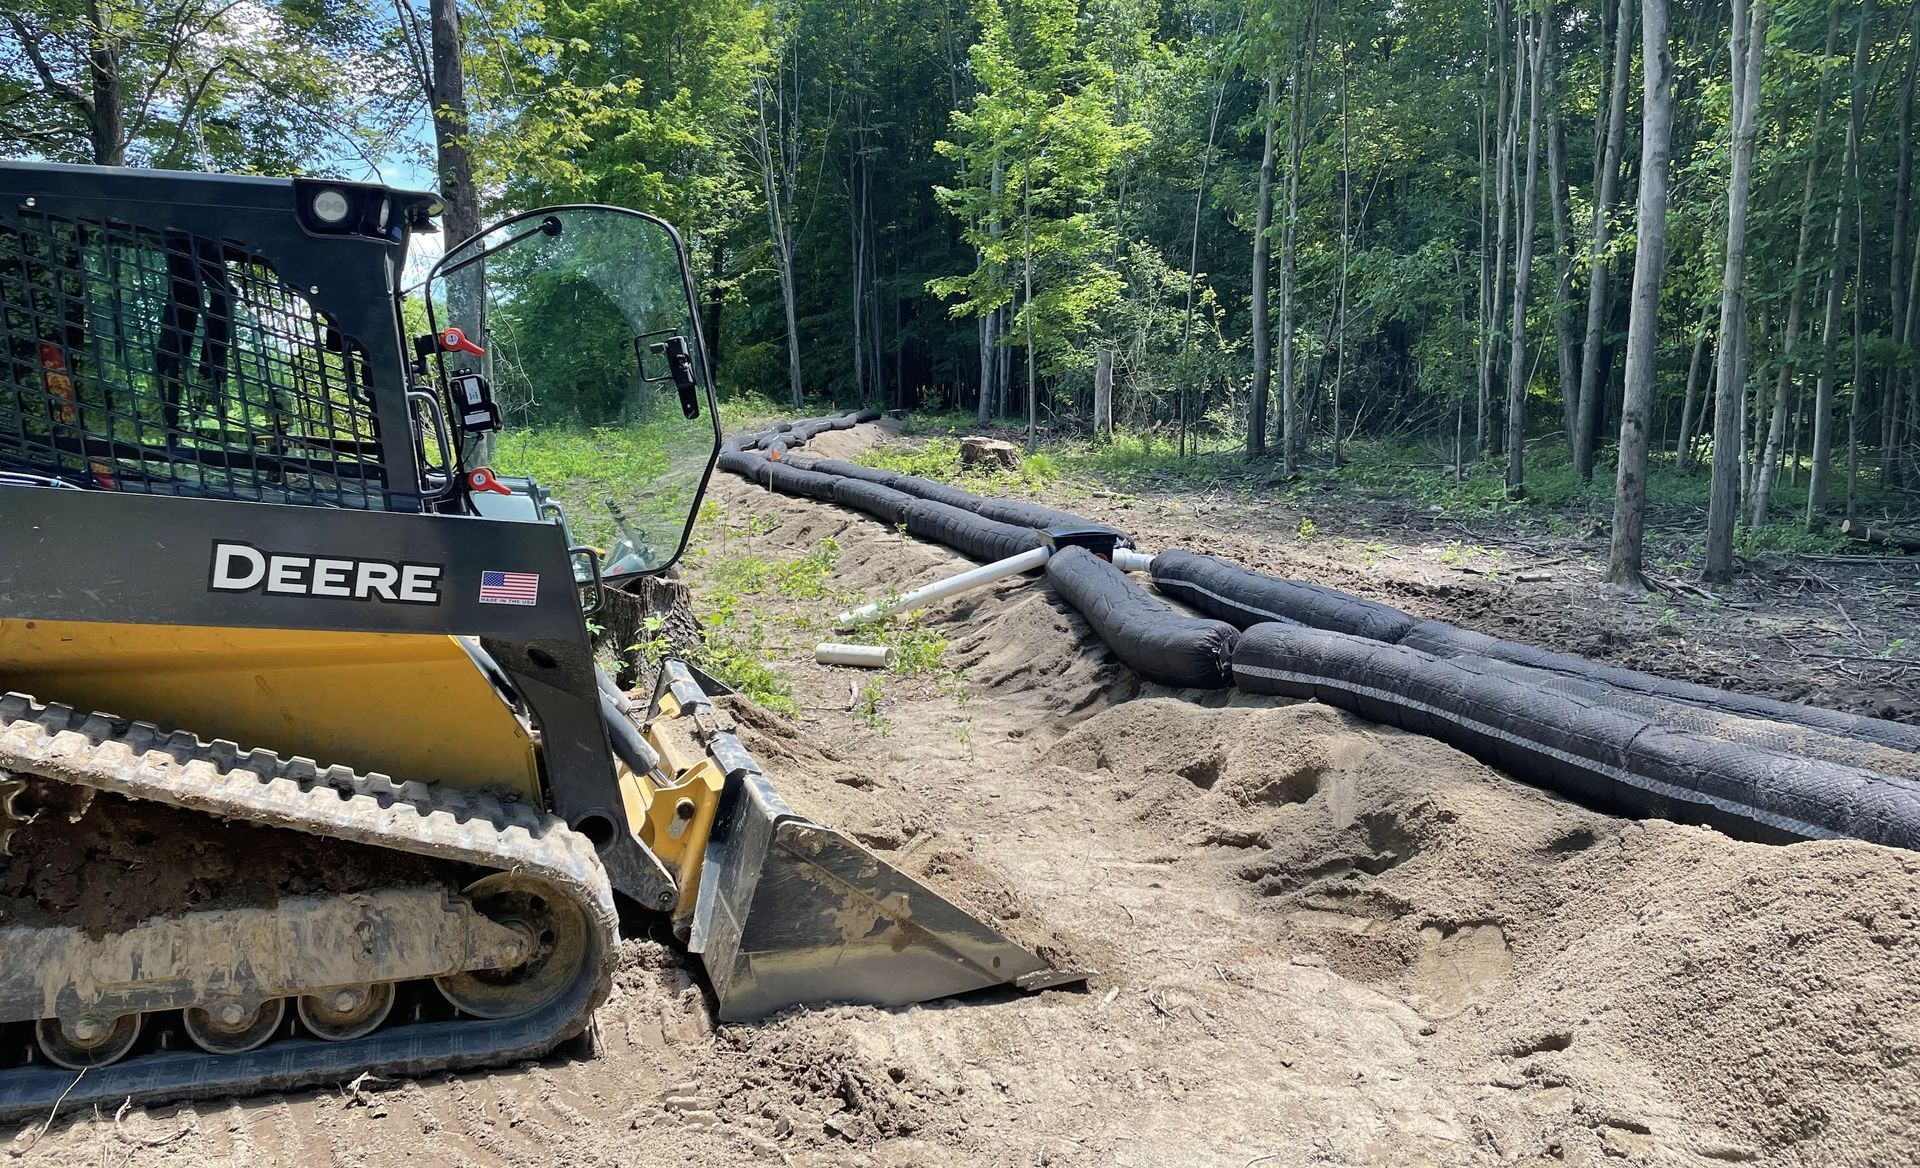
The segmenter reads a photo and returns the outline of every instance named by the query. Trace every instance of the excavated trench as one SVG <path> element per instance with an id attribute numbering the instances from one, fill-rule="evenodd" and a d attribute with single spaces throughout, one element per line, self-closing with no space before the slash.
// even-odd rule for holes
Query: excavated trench
<path id="1" fill-rule="evenodd" d="M 1379 723 L 1436 738 L 1490 764 L 1606 812 L 1711 826 L 1732 836 L 1763 841 L 1852 838 L 1912 849 L 1920 845 L 1920 727 L 1741 695 L 1642 674 L 1410 617 L 1394 608 L 1311 583 L 1265 576 L 1203 554 L 1168 549 L 1150 560 L 1153 588 L 1204 615 L 1187 617 L 1140 588 L 1109 560 L 1083 547 L 1062 547 L 1045 562 L 1048 584 L 1084 617 L 1115 655 L 1141 677 L 1170 686 L 1319 700 Z M 720 466 L 773 490 L 853 507 L 977 558 L 996 561 L 1044 545 L 1046 528 L 1091 526 L 1088 520 L 1037 505 L 985 498 L 909 475 L 792 454 L 822 432 L 846 429 L 879 416 L 849 412 L 729 438 Z"/>

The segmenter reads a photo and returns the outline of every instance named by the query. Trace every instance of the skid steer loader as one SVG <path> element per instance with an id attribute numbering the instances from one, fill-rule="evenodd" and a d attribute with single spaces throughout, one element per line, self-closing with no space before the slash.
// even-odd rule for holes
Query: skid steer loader
<path id="1" fill-rule="evenodd" d="M 433 229 L 436 196 L 367 184 L 0 163 L 0 1039 L 0 1119 L 99 1101 L 181 1099 L 506 1062 L 542 1054 L 583 1029 L 608 990 L 621 922 L 667 922 L 704 965 L 720 1017 L 750 1020 L 801 1002 L 907 1003 L 1005 983 L 1033 989 L 1074 978 L 839 833 L 792 812 L 688 666 L 668 661 L 649 709 L 637 712 L 597 667 L 587 625 L 606 588 L 671 567 L 683 550 L 718 448 L 718 424 L 683 246 L 667 223 L 623 208 L 567 205 L 519 215 L 449 249 L 409 292 L 409 241 Z M 574 498 L 569 491 L 612 461 L 624 498 Z"/>

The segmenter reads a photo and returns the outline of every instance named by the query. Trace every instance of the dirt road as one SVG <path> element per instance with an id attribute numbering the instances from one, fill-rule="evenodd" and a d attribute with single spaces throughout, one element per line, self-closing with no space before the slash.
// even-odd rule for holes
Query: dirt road
<path id="1" fill-rule="evenodd" d="M 1500 775 L 1435 742 L 1369 726 L 1328 708 L 1159 690 L 1129 676 L 1040 584 L 1016 581 L 947 604 L 931 622 L 950 640 L 938 670 L 861 693 L 870 677 L 811 665 L 811 641 L 846 598 L 757 597 L 772 665 L 792 684 L 798 718 L 741 710 L 746 738 L 797 806 L 920 869 L 965 868 L 1003 887 L 996 911 L 1050 932 L 1097 973 L 1085 989 L 893 1010 L 843 1008 L 797 1013 L 757 1027 L 711 1028 L 700 991 L 672 949 L 646 939 L 628 943 L 614 1001 L 600 1013 L 595 1059 L 563 1058 L 497 1072 L 205 1106 L 59 1118 L 47 1132 L 0 1133 L 0 1152 L 21 1165 L 619 1165 L 1180 1166 L 1580 1164 L 1891 1164 L 1909 1161 L 1920 1094 L 1920 856 L 1847 842 L 1764 848 L 1694 829 L 1600 817 Z M 837 508 L 772 496 L 724 478 L 695 583 L 731 557 L 789 557 L 837 541 L 836 585 L 877 596 L 957 568 L 958 558 Z"/>

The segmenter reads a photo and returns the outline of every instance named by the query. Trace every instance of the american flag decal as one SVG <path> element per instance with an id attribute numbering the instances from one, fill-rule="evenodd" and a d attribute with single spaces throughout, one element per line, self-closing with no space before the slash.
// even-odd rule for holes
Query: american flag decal
<path id="1" fill-rule="evenodd" d="M 481 576 L 479 602 L 484 603 L 529 606 L 536 604 L 539 579 L 538 573 L 490 571 L 484 571 Z"/>

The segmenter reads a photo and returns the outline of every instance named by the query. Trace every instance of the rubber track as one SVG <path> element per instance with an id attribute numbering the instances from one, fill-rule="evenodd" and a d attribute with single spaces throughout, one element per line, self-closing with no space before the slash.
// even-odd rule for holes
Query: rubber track
<path id="1" fill-rule="evenodd" d="M 155 1052 L 84 1073 L 34 1066 L 0 1072 L 0 1121 L 48 1114 L 57 1102 L 66 1111 L 123 1101 L 184 1100 L 279 1090 L 349 1079 L 363 1072 L 408 1075 L 502 1064 L 543 1055 L 582 1030 L 609 992 L 617 924 L 610 884 L 590 842 L 553 817 L 491 797 L 369 775 L 192 736 L 9 694 L 0 697 L 0 768 L 211 815 L 467 864 L 537 876 L 578 900 L 590 930 L 589 955 L 580 975 L 559 997 L 538 1011 L 505 1021 L 460 1020 L 389 1026 L 361 1040 L 336 1043 L 303 1038 L 276 1041 L 242 1056 L 216 1056 L 194 1051 Z"/>

